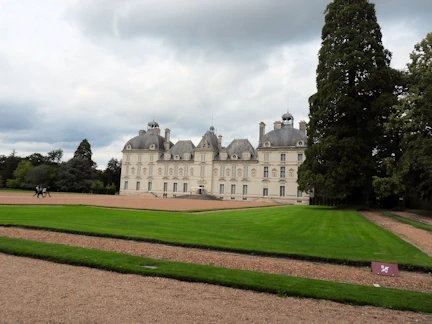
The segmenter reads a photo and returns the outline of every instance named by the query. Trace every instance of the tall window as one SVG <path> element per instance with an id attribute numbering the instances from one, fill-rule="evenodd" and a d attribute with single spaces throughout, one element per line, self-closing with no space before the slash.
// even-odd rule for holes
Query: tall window
<path id="1" fill-rule="evenodd" d="M 236 186 L 237 185 L 233 184 L 231 186 L 231 194 L 235 194 L 236 192 Z"/>
<path id="2" fill-rule="evenodd" d="M 189 172 L 188 171 L 188 166 L 185 166 L 184 171 L 184 176 L 187 177 Z"/>
<path id="3" fill-rule="evenodd" d="M 205 154 L 201 154 L 201 161 L 205 161 L 206 154 L 205 156 Z"/>
<path id="4" fill-rule="evenodd" d="M 284 197 L 285 195 L 285 186 L 280 186 L 280 197 Z"/>
<path id="5" fill-rule="evenodd" d="M 243 189 L 242 193 L 243 195 L 247 195 L 248 193 L 248 186 L 247 185 L 243 185 Z"/>
<path id="6" fill-rule="evenodd" d="M 268 178 L 268 167 L 264 167 L 264 178 Z"/>
<path id="7" fill-rule="evenodd" d="M 165 165 L 164 168 L 164 176 L 167 176 L 168 174 L 168 165 Z"/>
<path id="8" fill-rule="evenodd" d="M 269 161 L 269 155 L 270 154 L 266 153 L 264 155 L 264 160 L 265 162 Z"/>
<path id="9" fill-rule="evenodd" d="M 149 167 L 149 176 L 152 176 L 153 172 L 153 167 L 151 164 Z"/>
<path id="10" fill-rule="evenodd" d="M 128 181 L 125 181 L 124 184 L 124 190 L 128 190 Z"/>
<path id="11" fill-rule="evenodd" d="M 141 174 L 141 166 L 137 166 L 137 175 L 140 176 Z"/>
<path id="12" fill-rule="evenodd" d="M 151 155 L 150 154 L 149 159 L 150 162 L 153 161 L 153 155 Z"/>
<path id="13" fill-rule="evenodd" d="M 151 192 L 152 190 L 152 183 L 150 180 L 148 183 L 148 192 Z"/>
<path id="14" fill-rule="evenodd" d="M 185 183 L 183 185 L 183 192 L 187 192 L 188 185 L 189 184 Z"/>
<path id="15" fill-rule="evenodd" d="M 126 161 L 130 161 L 130 155 L 127 155 L 126 160 Z"/>
<path id="16" fill-rule="evenodd" d="M 163 191 L 166 192 L 168 191 L 168 183 L 166 182 L 164 182 L 163 187 Z"/>
<path id="17" fill-rule="evenodd" d="M 285 178 L 285 167 L 281 167 L 280 170 L 280 178 Z"/>
<path id="18" fill-rule="evenodd" d="M 129 166 L 126 166 L 126 175 L 129 175 Z"/>
<path id="19" fill-rule="evenodd" d="M 221 177 L 224 177 L 225 175 L 225 167 L 223 164 L 221 167 L 221 172 L 220 170 Z"/>
<path id="20" fill-rule="evenodd" d="M 284 153 L 282 153 L 280 157 L 281 157 L 280 160 L 281 162 L 285 162 L 286 160 L 286 154 Z"/>
<path id="21" fill-rule="evenodd" d="M 178 176 L 178 166 L 175 166 L 174 169 L 174 176 Z"/>
<path id="22" fill-rule="evenodd" d="M 220 188 L 219 192 L 220 194 L 224 194 L 224 184 L 220 184 L 220 186 L 219 190 Z"/>
<path id="23" fill-rule="evenodd" d="M 173 192 L 177 192 L 177 183 L 173 183 Z"/>
<path id="24" fill-rule="evenodd" d="M 236 176 L 236 168 L 234 165 L 232 168 L 232 177 L 235 178 Z"/>
<path id="25" fill-rule="evenodd" d="M 136 190 L 139 191 L 140 189 L 140 183 L 138 180 L 136 183 Z"/>
<path id="26" fill-rule="evenodd" d="M 304 154 L 300 153 L 298 155 L 298 161 L 303 161 L 303 155 Z"/>
<path id="27" fill-rule="evenodd" d="M 302 197 L 302 191 L 298 189 L 297 193 L 297 197 L 300 198 Z"/>
<path id="28" fill-rule="evenodd" d="M 268 197 L 268 188 L 263 188 L 263 195 L 264 197 Z"/>
<path id="29" fill-rule="evenodd" d="M 138 162 L 141 162 L 142 160 L 142 155 L 138 155 Z"/>
<path id="30" fill-rule="evenodd" d="M 244 178 L 248 178 L 248 166 L 245 166 L 244 169 Z"/>
<path id="31" fill-rule="evenodd" d="M 200 168 L 200 176 L 203 177 L 204 177 L 205 173 L 205 167 L 203 164 Z"/>

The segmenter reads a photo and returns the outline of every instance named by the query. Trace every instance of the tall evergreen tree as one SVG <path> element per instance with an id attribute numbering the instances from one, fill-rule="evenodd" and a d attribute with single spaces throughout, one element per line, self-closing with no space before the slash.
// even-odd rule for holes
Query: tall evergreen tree
<path id="1" fill-rule="evenodd" d="M 80 158 L 88 161 L 90 167 L 96 167 L 96 161 L 95 163 L 92 159 L 93 152 L 92 154 L 91 146 L 87 139 L 83 139 L 79 145 L 77 149 L 74 154 L 74 158 Z"/>
<path id="2" fill-rule="evenodd" d="M 319 52 L 319 61 L 316 78 L 317 92 L 309 98 L 310 107 L 308 131 L 308 147 L 304 164 L 299 168 L 299 187 L 303 190 L 314 190 L 318 194 L 334 198 L 345 198 L 352 199 L 356 197 L 359 202 L 365 202 L 372 189 L 372 177 L 377 173 L 380 162 L 380 154 L 387 146 L 389 139 L 383 137 L 383 126 L 397 100 L 395 90 L 398 74 L 390 68 L 391 53 L 383 47 L 380 27 L 377 22 L 374 4 L 366 0 L 335 0 L 327 6 L 325 13 L 325 24 L 322 30 L 322 46 Z"/>

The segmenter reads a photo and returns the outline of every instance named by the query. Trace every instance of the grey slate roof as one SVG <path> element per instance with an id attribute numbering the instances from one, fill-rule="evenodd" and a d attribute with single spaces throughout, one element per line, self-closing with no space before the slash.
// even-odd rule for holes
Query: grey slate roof
<path id="1" fill-rule="evenodd" d="M 226 151 L 228 154 L 228 158 L 229 158 L 234 154 L 235 154 L 240 158 L 238 159 L 242 159 L 242 153 L 245 152 L 249 152 L 251 155 L 251 159 L 256 159 L 256 155 L 257 155 L 255 150 L 251 144 L 248 139 L 235 139 L 227 146 Z"/>
<path id="2" fill-rule="evenodd" d="M 195 148 L 195 146 L 191 140 L 180 140 L 170 149 L 170 153 L 173 155 L 176 155 L 183 156 L 184 153 L 192 153 Z"/>

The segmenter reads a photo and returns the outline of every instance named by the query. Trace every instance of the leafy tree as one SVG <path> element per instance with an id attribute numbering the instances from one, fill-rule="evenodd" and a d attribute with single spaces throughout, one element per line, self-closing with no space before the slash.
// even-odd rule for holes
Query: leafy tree
<path id="1" fill-rule="evenodd" d="M 310 109 L 308 131 L 308 147 L 305 161 L 299 170 L 299 188 L 306 191 L 314 189 L 316 193 L 334 198 L 354 200 L 357 196 L 359 202 L 366 202 L 372 187 L 372 179 L 382 164 L 381 157 L 391 139 L 383 136 L 385 123 L 392 110 L 392 106 L 397 102 L 396 86 L 401 76 L 390 67 L 391 53 L 383 48 L 381 30 L 376 18 L 374 5 L 365 0 L 335 0 L 327 6 L 325 13 L 325 24 L 322 30 L 322 46 L 319 52 L 319 61 L 316 78 L 317 92 L 309 98 Z"/>
<path id="2" fill-rule="evenodd" d="M 389 156 L 387 161 L 393 165 L 385 177 L 376 177 L 374 183 L 377 192 L 384 185 L 392 184 L 393 192 L 397 194 L 405 192 L 409 194 L 418 196 L 423 199 L 432 198 L 432 33 L 430 33 L 421 42 L 415 45 L 415 49 L 410 56 L 412 61 L 408 65 L 408 93 L 400 99 L 395 111 L 390 117 L 387 125 L 387 133 L 392 134 L 397 131 L 402 137 L 400 148 L 401 156 Z"/>
<path id="3" fill-rule="evenodd" d="M 63 150 L 61 149 L 58 149 L 48 152 L 47 157 L 47 161 L 53 163 L 60 163 L 63 156 Z"/>
<path id="4" fill-rule="evenodd" d="M 37 166 L 30 169 L 27 173 L 25 177 L 25 183 L 27 187 L 31 187 L 32 188 L 36 186 L 38 184 L 42 186 L 48 187 L 54 187 L 53 176 L 53 174 L 55 167 L 46 164 L 42 164 Z"/>
<path id="5" fill-rule="evenodd" d="M 77 149 L 74 154 L 74 158 L 79 158 L 83 159 L 87 161 L 90 167 L 92 167 L 96 168 L 97 164 L 92 160 L 92 156 L 93 154 L 91 150 L 91 146 L 87 139 L 83 139 L 79 145 Z"/>
<path id="6" fill-rule="evenodd" d="M 33 166 L 36 166 L 45 163 L 47 159 L 42 154 L 38 153 L 34 153 L 30 155 L 25 158 L 30 161 Z"/>
<path id="7" fill-rule="evenodd" d="M 3 181 L 7 181 L 7 179 L 14 179 L 14 177 L 13 173 L 22 159 L 21 157 L 16 156 L 16 154 L 15 149 L 10 155 L 6 157 L 5 155 L 0 156 L 0 176 Z M 2 183 L 3 187 L 4 183 Z"/>
<path id="8" fill-rule="evenodd" d="M 103 171 L 102 178 L 104 182 L 108 186 L 113 185 L 115 186 L 114 190 L 119 188 L 120 184 L 121 168 L 121 162 L 114 158 L 112 158 L 108 161 L 107 168 Z"/>
<path id="9" fill-rule="evenodd" d="M 28 187 L 25 184 L 24 180 L 26 176 L 29 171 L 33 167 L 31 162 L 28 160 L 22 160 L 14 171 L 13 174 L 14 178 L 12 179 L 8 179 L 6 185 L 7 187 L 12 188 L 24 188 Z"/>
<path id="10" fill-rule="evenodd" d="M 61 191 L 72 192 L 90 192 L 91 187 L 94 179 L 95 173 L 93 168 L 89 167 L 89 163 L 88 159 L 81 157 L 76 157 L 71 159 L 67 162 L 61 165 L 58 174 L 58 179 L 56 185 Z"/>

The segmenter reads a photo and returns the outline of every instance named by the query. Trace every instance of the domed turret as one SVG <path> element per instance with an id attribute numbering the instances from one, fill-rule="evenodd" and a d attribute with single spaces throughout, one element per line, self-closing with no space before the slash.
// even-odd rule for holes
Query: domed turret
<path id="1" fill-rule="evenodd" d="M 148 128 L 147 132 L 140 130 L 139 135 L 134 137 L 127 142 L 124 146 L 124 150 L 164 150 L 164 144 L 165 138 L 160 135 L 160 131 L 158 122 L 153 121 L 148 123 Z"/>
<path id="2" fill-rule="evenodd" d="M 294 121 L 293 117 L 290 113 L 286 113 L 282 115 L 282 121 L 279 128 L 277 128 L 267 133 L 261 137 L 258 148 L 262 148 L 264 147 L 268 148 L 273 147 L 288 147 L 305 146 L 307 142 L 307 137 L 305 133 L 300 130 L 293 127 Z"/>

